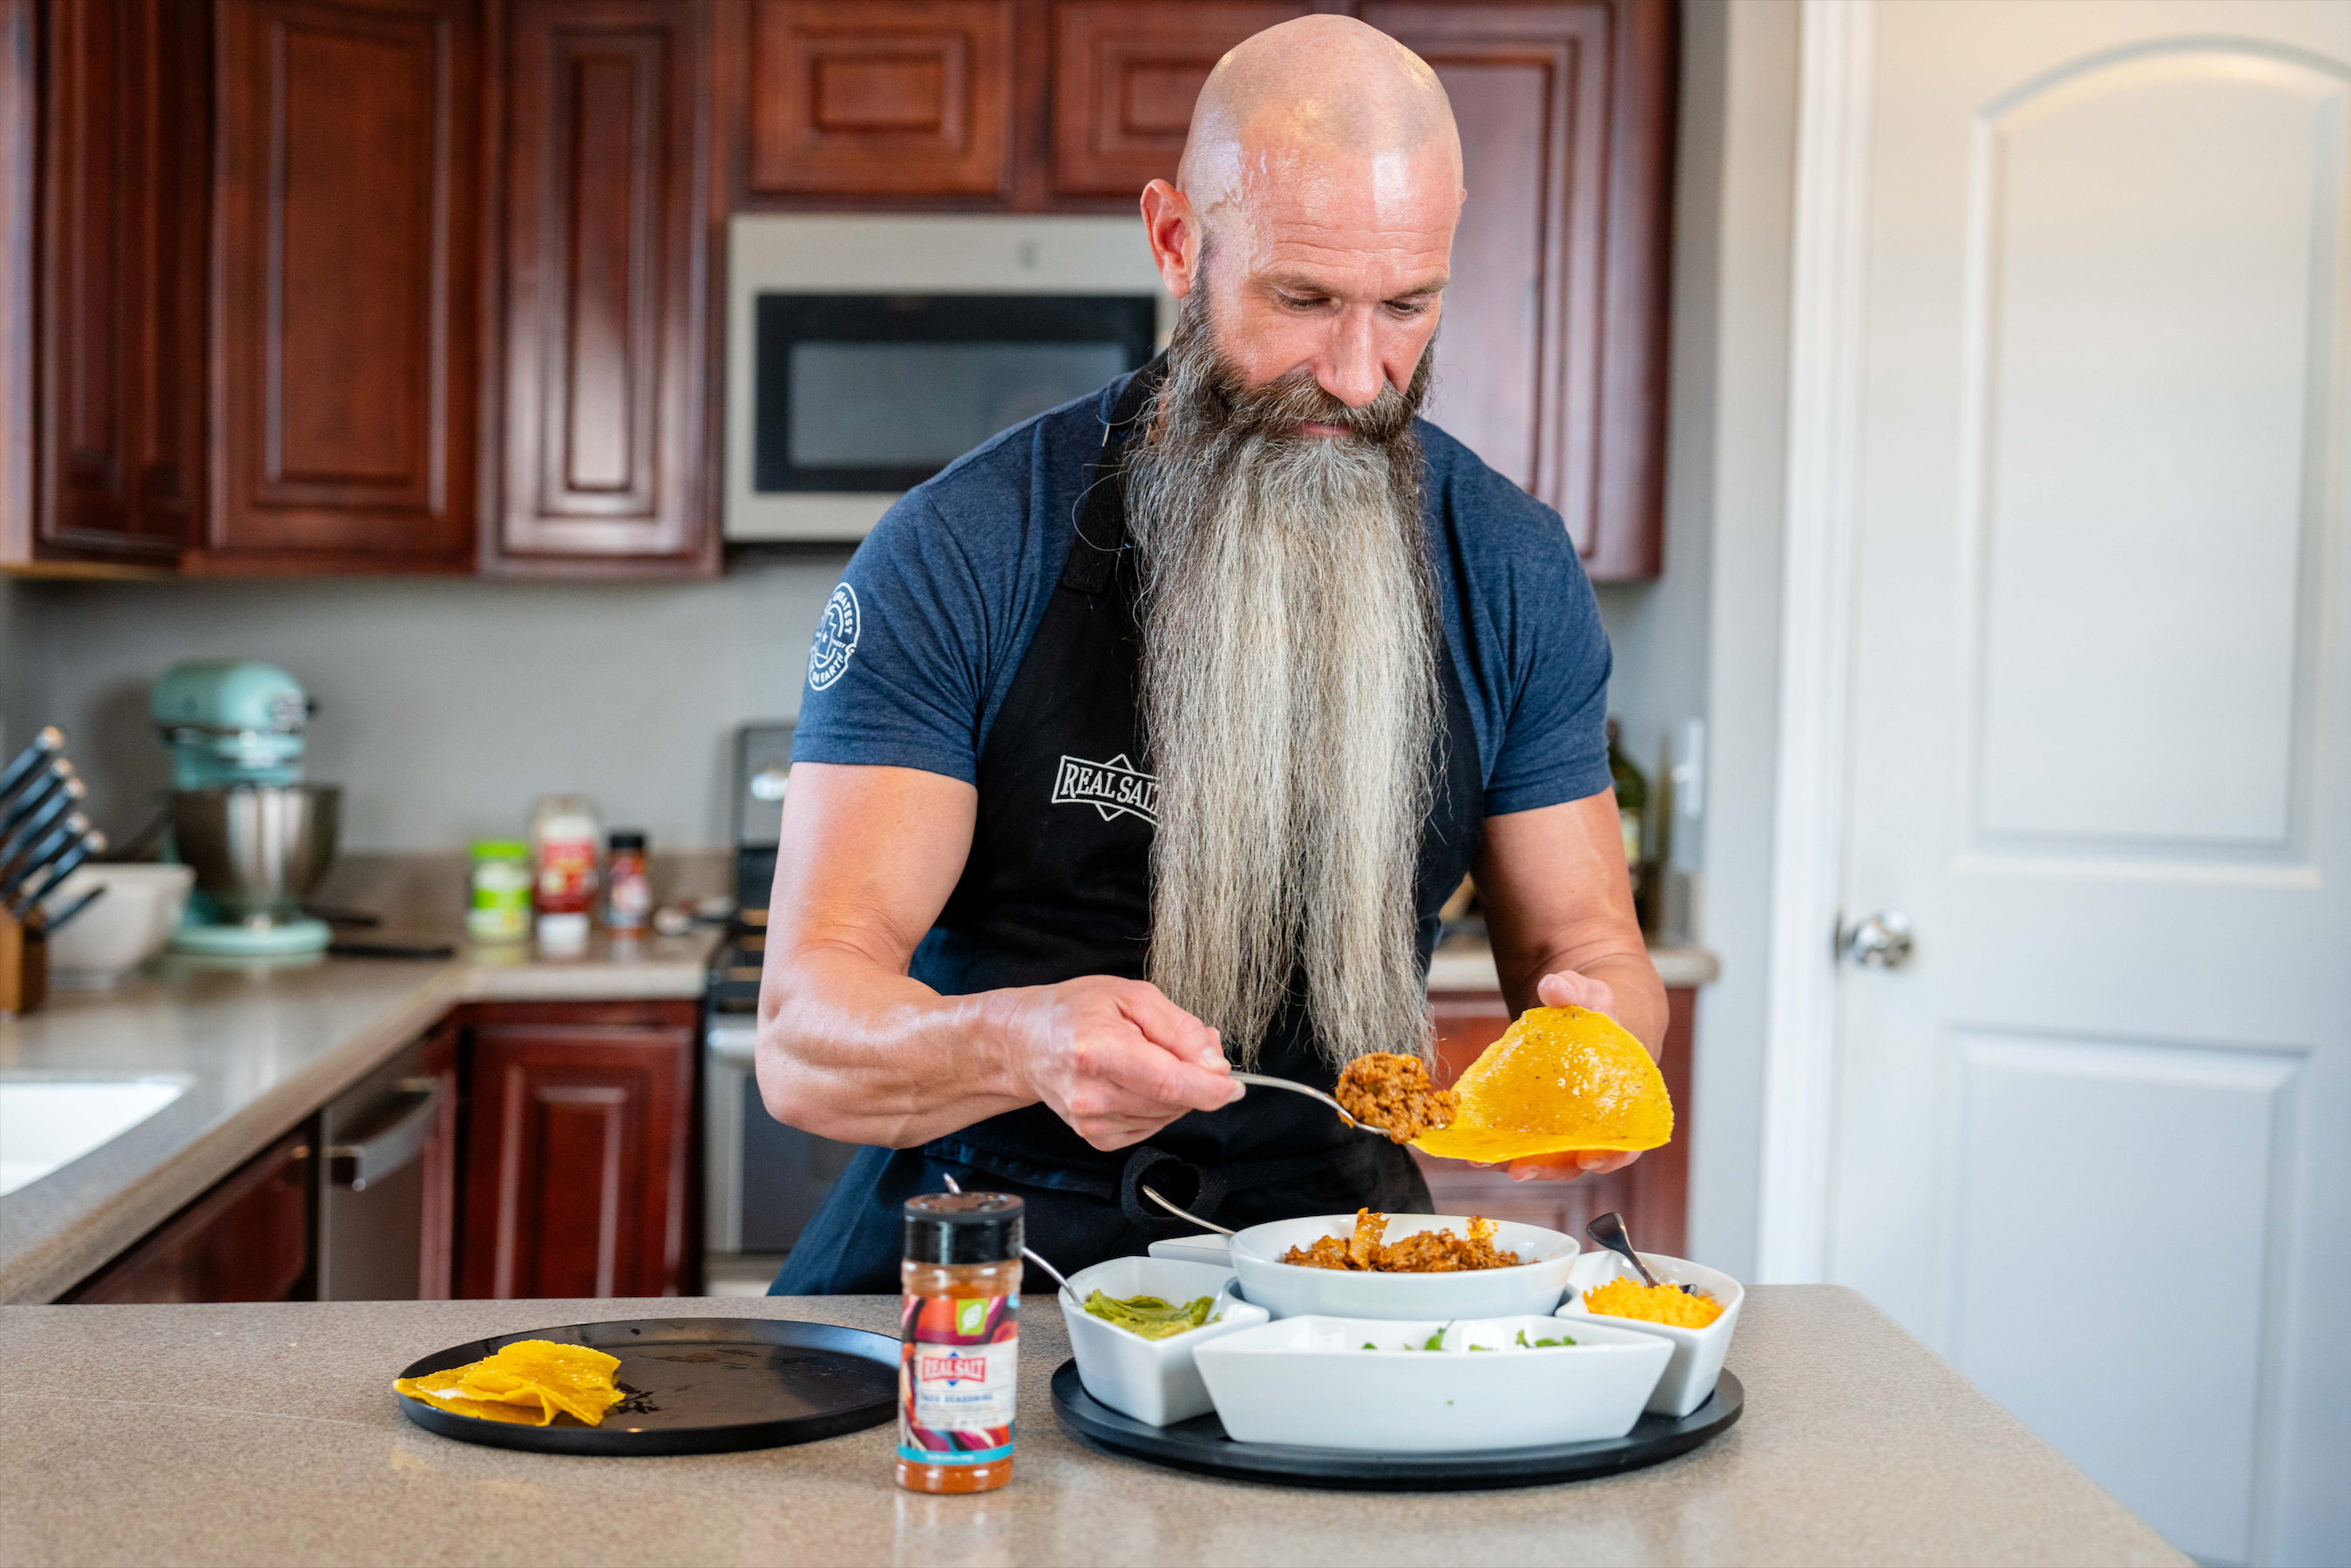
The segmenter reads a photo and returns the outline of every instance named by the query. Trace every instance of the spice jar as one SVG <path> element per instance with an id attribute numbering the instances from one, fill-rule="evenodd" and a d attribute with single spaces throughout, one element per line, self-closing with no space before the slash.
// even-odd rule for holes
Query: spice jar
<path id="1" fill-rule="evenodd" d="M 643 932 L 648 922 L 653 904 L 646 854 L 646 836 L 640 831 L 616 830 L 609 834 L 605 877 L 606 898 L 606 929 L 614 935 L 635 935 Z"/>
<path id="2" fill-rule="evenodd" d="M 517 942 L 528 935 L 533 885 L 528 845 L 517 840 L 482 840 L 472 843 L 466 927 L 469 938 L 480 942 Z"/>
<path id="3" fill-rule="evenodd" d="M 1010 1480 L 1013 1462 L 1023 1203 L 1002 1193 L 967 1192 L 921 1195 L 904 1202 L 898 1484 L 913 1491 L 964 1493 L 993 1490 Z"/>

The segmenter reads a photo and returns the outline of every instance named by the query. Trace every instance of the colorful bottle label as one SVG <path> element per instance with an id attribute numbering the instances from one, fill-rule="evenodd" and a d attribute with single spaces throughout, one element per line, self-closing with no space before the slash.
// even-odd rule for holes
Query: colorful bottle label
<path id="1" fill-rule="evenodd" d="M 902 1459 L 924 1464 L 968 1465 L 1009 1459 L 1013 1451 L 1013 1426 L 1017 1385 L 1019 1296 L 929 1297 L 908 1295 L 903 1298 L 899 1453 Z"/>

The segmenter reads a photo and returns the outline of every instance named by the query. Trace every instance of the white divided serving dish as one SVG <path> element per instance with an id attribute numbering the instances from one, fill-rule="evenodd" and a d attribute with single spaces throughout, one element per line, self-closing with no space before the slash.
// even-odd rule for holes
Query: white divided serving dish
<path id="1" fill-rule="evenodd" d="M 52 915 L 62 913 L 93 888 L 105 887 L 105 894 L 49 940 L 49 983 L 60 990 L 101 990 L 118 983 L 163 948 L 179 923 L 193 878 L 193 869 L 185 865 L 122 864 L 85 865 L 68 875 L 43 902 Z"/>
<path id="2" fill-rule="evenodd" d="M 1647 1409 L 1678 1418 L 1695 1410 L 1710 1397 L 1721 1371 L 1743 1300 L 1743 1288 L 1731 1277 L 1717 1270 L 1671 1256 L 1641 1252 L 1640 1257 L 1661 1283 L 1692 1285 L 1724 1306 L 1721 1314 L 1705 1329 L 1692 1329 L 1589 1312 L 1583 1305 L 1583 1293 L 1617 1277 L 1637 1278 L 1630 1264 L 1612 1251 L 1598 1250 L 1580 1257 L 1572 1271 L 1567 1299 L 1557 1311 L 1557 1318 L 1576 1325 L 1571 1332 L 1580 1337 L 1585 1324 L 1617 1326 L 1663 1338 L 1673 1345 L 1673 1355 L 1648 1401 Z"/>
<path id="3" fill-rule="evenodd" d="M 1449 1320 L 1551 1313 L 1559 1305 L 1579 1248 L 1574 1239 L 1556 1231 L 1510 1221 L 1497 1221 L 1497 1245 L 1529 1260 L 1514 1267 L 1434 1273 L 1398 1273 L 1332 1270 L 1281 1263 L 1282 1253 L 1327 1235 L 1352 1236 L 1355 1221 L 1353 1214 L 1279 1221 L 1248 1228 L 1231 1238 L 1228 1246 L 1244 1299 L 1266 1307 L 1276 1319 L 1312 1314 L 1345 1317 Z M 1468 1234 L 1468 1217 L 1392 1214 L 1385 1235 L 1391 1241 L 1428 1229 Z"/>
<path id="4" fill-rule="evenodd" d="M 1213 1407 L 1194 1361 L 1195 1348 L 1216 1338 L 1268 1322 L 1266 1310 L 1240 1300 L 1229 1288 L 1235 1277 L 1230 1268 L 1144 1257 L 1112 1259 L 1071 1275 L 1060 1299 L 1082 1385 L 1096 1400 L 1138 1420 L 1160 1427 L 1204 1415 Z M 1165 1339 L 1151 1340 L 1085 1312 L 1082 1303 L 1096 1288 L 1119 1300 L 1147 1293 L 1176 1303 L 1208 1294 L 1218 1298 L 1208 1324 Z"/>
<path id="5" fill-rule="evenodd" d="M 1565 1325 L 1549 1314 L 1523 1314 L 1456 1322 L 1304 1315 L 1239 1331 L 1199 1346 L 1195 1359 L 1227 1433 L 1234 1440 L 1394 1453 L 1456 1452 L 1530 1447 L 1620 1438 L 1635 1424 L 1673 1350 L 1659 1338 L 1610 1326 Z M 1518 1342 L 1557 1336 L 1563 1331 L 1576 1345 L 1523 1349 Z M 1434 1336 L 1439 1350 L 1412 1349 Z"/>
<path id="6" fill-rule="evenodd" d="M 1227 1235 L 1216 1233 L 1204 1233 L 1199 1235 L 1152 1241 L 1147 1249 L 1152 1258 L 1208 1264 L 1229 1270 L 1231 1266 Z"/>

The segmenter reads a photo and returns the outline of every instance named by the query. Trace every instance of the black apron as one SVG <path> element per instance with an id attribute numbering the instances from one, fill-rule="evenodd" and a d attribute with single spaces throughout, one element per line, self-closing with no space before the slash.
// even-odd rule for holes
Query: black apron
<path id="1" fill-rule="evenodd" d="M 1068 562 L 980 754 L 974 844 L 959 883 L 910 963 L 909 973 L 945 995 L 1057 982 L 1092 973 L 1144 979 L 1149 930 L 1148 866 L 1156 796 L 1137 703 L 1139 650 L 1134 553 L 1127 547 L 1120 462 L 1135 421 L 1161 370 L 1157 361 L 1134 376 L 1117 397 L 1078 515 Z M 1042 1104 L 997 1116 L 914 1149 L 861 1148 L 797 1242 L 771 1289 L 771 1294 L 887 1293 L 898 1289 L 903 1200 L 945 1189 L 949 1174 L 967 1189 L 1006 1191 L 1025 1199 L 1028 1243 L 1066 1273 L 1198 1228 L 1152 1205 L 1138 1190 L 1144 1183 L 1192 1213 L 1231 1228 L 1366 1207 L 1395 1212 L 1427 1212 L 1428 1189 L 1405 1148 L 1346 1128 L 1331 1111 L 1301 1096 L 1260 1090 L 1219 1111 L 1188 1113 L 1131 1149 L 1096 1151 Z M 1439 909 L 1468 871 L 1482 836 L 1482 775 L 1466 701 L 1449 654 L 1440 654 L 1446 717 L 1441 781 L 1419 853 L 1416 879 L 1419 959 L 1425 969 L 1437 935 Z M 1300 1011 L 1285 1007 L 1269 1029 L 1257 1070 L 1327 1088 L 1332 1078 Z"/>

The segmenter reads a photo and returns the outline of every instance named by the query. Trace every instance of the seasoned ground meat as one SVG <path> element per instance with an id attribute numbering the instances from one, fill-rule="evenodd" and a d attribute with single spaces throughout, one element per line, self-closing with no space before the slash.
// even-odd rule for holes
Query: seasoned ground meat
<path id="1" fill-rule="evenodd" d="M 1449 1126 L 1457 1116 L 1453 1091 L 1435 1088 L 1425 1064 L 1417 1057 L 1377 1052 L 1356 1058 L 1342 1073 L 1333 1096 L 1357 1121 L 1384 1129 L 1395 1142 L 1407 1143 L 1423 1132 Z"/>
<path id="2" fill-rule="evenodd" d="M 1353 1237 L 1323 1236 L 1306 1247 L 1292 1247 L 1280 1260 L 1289 1264 L 1343 1271 L 1407 1272 L 1460 1272 L 1517 1265 L 1522 1261 L 1517 1253 L 1495 1246 L 1495 1222 L 1480 1216 L 1470 1219 L 1467 1238 L 1447 1231 L 1425 1231 L 1383 1244 L 1388 1216 L 1359 1209 Z"/>

